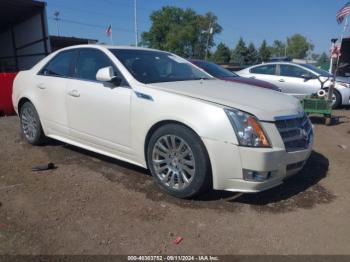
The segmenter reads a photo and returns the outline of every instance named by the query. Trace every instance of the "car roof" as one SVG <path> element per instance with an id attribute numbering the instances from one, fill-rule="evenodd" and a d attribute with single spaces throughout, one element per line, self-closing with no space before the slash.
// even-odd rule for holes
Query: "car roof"
<path id="1" fill-rule="evenodd" d="M 278 64 L 285 64 L 290 65 L 303 66 L 300 64 L 291 62 L 283 61 L 278 61 L 274 62 L 269 62 L 263 63 L 256 65 L 254 65 L 254 67 L 256 66 L 265 65 L 269 65 L 273 64 L 271 65 Z"/>
<path id="2" fill-rule="evenodd" d="M 249 69 L 248 70 L 252 68 L 259 67 L 257 66 L 270 65 L 291 65 L 301 67 L 306 69 L 307 70 L 312 71 L 311 69 L 306 67 L 302 64 L 295 63 L 291 62 L 280 61 L 278 62 L 268 62 L 255 65 L 251 66 L 245 69 Z"/>
<path id="3" fill-rule="evenodd" d="M 71 46 L 57 50 L 57 51 L 70 50 L 81 48 L 87 48 L 106 49 L 117 49 L 121 50 L 125 49 L 132 50 L 137 50 L 152 51 L 163 52 L 168 53 L 165 51 L 149 48 L 144 47 L 126 46 L 111 45 L 95 44 L 83 44 L 81 45 L 77 45 Z"/>

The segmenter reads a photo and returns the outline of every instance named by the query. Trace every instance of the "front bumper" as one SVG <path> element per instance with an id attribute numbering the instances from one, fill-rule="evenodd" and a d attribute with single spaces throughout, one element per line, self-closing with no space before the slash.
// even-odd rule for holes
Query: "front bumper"
<path id="1" fill-rule="evenodd" d="M 221 142 L 203 138 L 203 140 L 207 148 L 211 162 L 213 177 L 213 188 L 217 190 L 222 190 L 251 193 L 263 191 L 279 185 L 288 177 L 298 173 L 303 167 L 312 152 L 312 142 L 307 149 L 293 152 L 286 152 L 283 142 L 276 128 L 270 123 L 265 123 L 264 128 L 269 131 L 268 133 L 273 146 L 272 148 L 260 148 L 242 147 L 226 142 Z M 271 172 L 271 177 L 267 180 L 263 182 L 248 181 L 243 179 L 243 169 L 253 170 L 260 172 Z"/>

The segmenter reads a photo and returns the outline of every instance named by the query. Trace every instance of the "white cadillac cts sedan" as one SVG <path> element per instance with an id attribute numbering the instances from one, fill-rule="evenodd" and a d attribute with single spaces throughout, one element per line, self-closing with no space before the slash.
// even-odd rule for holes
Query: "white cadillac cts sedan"
<path id="1" fill-rule="evenodd" d="M 158 185 L 169 194 L 181 198 L 190 198 L 211 188 L 222 190 L 245 192 L 258 192 L 281 184 L 285 178 L 298 172 L 304 165 L 312 150 L 313 132 L 311 123 L 301 108 L 297 99 L 281 93 L 242 84 L 235 84 L 214 79 L 203 71 L 185 60 L 171 53 L 156 50 L 140 48 L 92 45 L 82 45 L 59 50 L 42 60 L 30 70 L 20 72 L 14 82 L 13 103 L 21 121 L 21 129 L 26 140 L 30 143 L 36 145 L 44 143 L 47 137 L 55 139 L 105 155 L 132 163 L 149 169 Z"/>

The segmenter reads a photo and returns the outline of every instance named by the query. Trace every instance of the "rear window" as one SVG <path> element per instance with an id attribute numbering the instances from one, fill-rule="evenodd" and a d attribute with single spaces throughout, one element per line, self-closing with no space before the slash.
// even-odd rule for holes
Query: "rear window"
<path id="1" fill-rule="evenodd" d="M 71 50 L 67 51 L 64 51 L 58 54 L 48 62 L 44 68 L 38 73 L 40 74 L 50 76 L 66 77 L 70 76 L 71 67 L 74 57 L 75 59 L 76 50 Z"/>

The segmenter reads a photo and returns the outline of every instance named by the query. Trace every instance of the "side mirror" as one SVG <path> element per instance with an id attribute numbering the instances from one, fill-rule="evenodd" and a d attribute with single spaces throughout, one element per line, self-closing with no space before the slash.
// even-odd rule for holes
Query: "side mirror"
<path id="1" fill-rule="evenodd" d="M 122 79 L 119 77 L 114 75 L 113 69 L 110 65 L 109 67 L 105 67 L 98 70 L 96 74 L 96 78 L 98 81 L 105 82 L 109 82 L 115 85 L 115 86 L 119 86 L 121 83 Z"/>
<path id="2" fill-rule="evenodd" d="M 303 78 L 305 82 L 309 80 L 317 78 L 315 77 L 317 76 L 310 74 L 303 74 L 301 77 Z"/>

